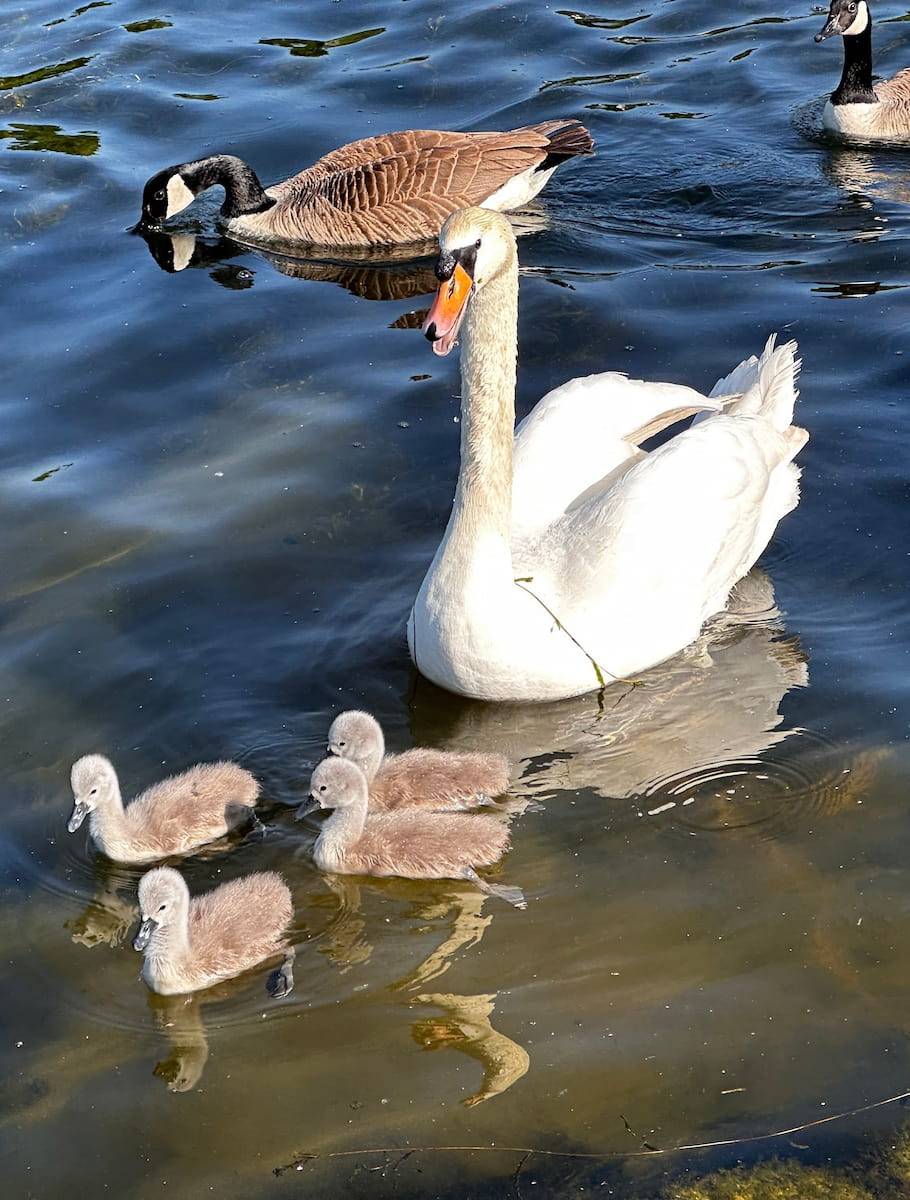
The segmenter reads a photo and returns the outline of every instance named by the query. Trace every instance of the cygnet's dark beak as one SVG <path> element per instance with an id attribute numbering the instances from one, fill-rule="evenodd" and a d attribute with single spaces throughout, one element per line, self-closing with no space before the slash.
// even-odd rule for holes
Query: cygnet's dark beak
<path id="1" fill-rule="evenodd" d="M 67 828 L 70 833 L 74 832 L 79 829 L 90 809 L 84 803 L 76 802 L 73 812 L 68 822 Z"/>
<path id="2" fill-rule="evenodd" d="M 295 813 L 295 820 L 299 821 L 305 818 L 310 812 L 319 807 L 318 802 L 312 794 L 300 804 Z"/>
<path id="3" fill-rule="evenodd" d="M 147 946 L 156 928 L 158 923 L 148 916 L 141 923 L 132 943 L 134 950 L 139 951 L 143 951 Z"/>

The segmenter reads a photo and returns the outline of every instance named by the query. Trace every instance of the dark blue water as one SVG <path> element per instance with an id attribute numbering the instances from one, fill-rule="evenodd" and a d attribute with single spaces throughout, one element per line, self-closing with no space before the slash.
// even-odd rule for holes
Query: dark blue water
<path id="1" fill-rule="evenodd" d="M 819 99 L 840 75 L 840 47 L 812 43 L 823 16 L 788 0 L 771 13 L 746 3 L 609 4 L 590 14 L 516 3 L 224 3 L 185 13 L 110 2 L 71 8 L 47 0 L 12 12 L 4 26 L 0 171 L 4 252 L 2 523 L 0 918 L 4 1170 L 11 1197 L 277 1195 L 507 1195 L 521 1154 L 490 1150 L 325 1160 L 272 1176 L 299 1155 L 393 1146 L 527 1147 L 593 1154 L 592 1160 L 531 1160 L 521 1181 L 564 1196 L 599 1183 L 626 1197 L 648 1196 L 682 1161 L 669 1155 L 643 1175 L 630 1151 L 755 1136 L 856 1108 L 905 1090 L 910 881 L 906 868 L 910 682 L 907 359 L 910 318 L 910 150 L 841 148 L 818 135 Z M 462 703 L 414 677 L 406 653 L 404 619 L 446 521 L 457 467 L 457 362 L 434 359 L 418 331 L 430 260 L 366 272 L 276 261 L 219 239 L 213 195 L 179 216 L 178 272 L 169 245 L 129 236 L 145 179 L 158 168 L 217 150 L 237 153 L 272 182 L 347 140 L 401 127 L 500 128 L 562 115 L 584 119 L 598 143 L 598 157 L 562 168 L 539 202 L 546 227 L 521 241 L 519 411 L 561 380 L 608 367 L 706 389 L 775 330 L 800 341 L 803 498 L 764 556 L 753 609 L 778 610 L 649 675 L 645 688 L 539 708 Z M 193 857 L 184 869 L 194 891 L 264 866 L 284 871 L 296 896 L 297 988 L 286 1002 L 268 1002 L 259 972 L 187 1004 L 149 998 L 129 941 L 138 871 L 107 865 L 67 829 L 70 763 L 90 750 L 110 755 L 128 792 L 201 759 L 235 756 L 264 780 L 266 838 Z M 317 827 L 291 820 L 334 713 L 353 704 L 377 713 L 395 749 L 415 743 L 503 748 L 542 807 L 519 820 L 501 878 L 525 887 L 528 911 L 512 911 L 457 885 L 339 883 L 317 873 L 308 854 Z M 877 66 L 884 75 L 910 63 L 910 41 L 898 7 L 876 6 Z M 824 1153 L 848 1138 L 848 1121 L 827 1127 Z M 822 1153 L 810 1130 L 793 1139 Z"/>

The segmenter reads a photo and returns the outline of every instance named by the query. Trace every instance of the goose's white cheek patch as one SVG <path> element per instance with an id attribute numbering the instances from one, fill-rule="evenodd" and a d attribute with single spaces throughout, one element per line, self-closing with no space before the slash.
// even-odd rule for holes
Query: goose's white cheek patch
<path id="1" fill-rule="evenodd" d="M 861 2 L 858 7 L 857 14 L 850 26 L 844 30 L 844 36 L 848 36 L 857 35 L 864 32 L 869 22 L 869 14 L 867 5 Z"/>
<path id="2" fill-rule="evenodd" d="M 168 218 L 186 208 L 195 198 L 194 193 L 189 189 L 180 176 L 175 174 L 168 182 L 167 189 L 168 206 L 166 215 Z"/>

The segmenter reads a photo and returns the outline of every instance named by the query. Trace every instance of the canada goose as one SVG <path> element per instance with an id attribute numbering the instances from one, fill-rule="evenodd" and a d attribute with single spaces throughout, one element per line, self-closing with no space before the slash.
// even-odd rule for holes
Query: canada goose
<path id="1" fill-rule="evenodd" d="M 293 914 L 292 894 L 279 874 L 268 871 L 253 874 L 231 881 L 192 899 L 182 875 L 172 867 L 158 867 L 147 872 L 139 882 L 138 895 L 142 922 L 132 943 L 135 950 L 145 952 L 142 976 L 153 991 L 166 996 L 197 991 L 240 973 L 279 953 L 286 961 L 269 976 L 268 989 L 273 998 L 288 994 L 293 986 L 293 951 L 283 937 Z"/>
<path id="2" fill-rule="evenodd" d="M 872 85 L 871 16 L 867 0 L 831 0 L 827 22 L 814 39 L 818 43 L 836 34 L 843 36 L 844 60 L 842 76 L 837 88 L 826 103 L 823 113 L 823 124 L 827 130 L 865 139 L 910 139 L 910 68 L 905 68 L 889 79 Z"/>
<path id="3" fill-rule="evenodd" d="M 515 240 L 506 219 L 485 209 L 474 208 L 455 213 L 442 228 L 437 272 L 442 282 L 423 327 L 437 354 L 449 353 L 466 312 L 461 370 L 461 465 L 449 524 L 412 608 L 408 628 L 409 650 L 418 669 L 433 682 L 461 695 L 488 700 L 553 700 L 591 691 L 665 660 L 695 640 L 705 619 L 722 609 L 732 586 L 754 564 L 782 516 L 798 503 L 798 469 L 790 463 L 809 435 L 790 425 L 795 397 L 795 343 L 775 349 L 771 338 L 761 358 L 741 364 L 706 397 L 682 386 L 636 381 L 614 372 L 573 380 L 545 396 L 514 431 L 518 278 Z M 710 415 L 649 453 L 640 450 L 641 440 L 700 408 Z M 736 400 L 722 392 L 745 392 Z"/>
<path id="4" fill-rule="evenodd" d="M 434 239 L 444 217 L 467 204 L 482 204 L 499 210 L 520 207 L 542 189 L 558 165 L 573 156 L 593 153 L 593 142 L 587 130 L 576 120 L 552 120 L 506 132 L 465 133 L 416 130 L 391 133 L 356 141 L 326 155 L 301 173 L 264 190 L 251 167 L 234 155 L 216 155 L 172 166 L 156 173 L 144 186 L 139 232 L 155 227 L 189 205 L 201 192 L 217 184 L 226 190 L 220 216 L 227 231 L 234 237 L 254 243 L 311 243 L 333 246 L 379 246 Z"/>
<path id="5" fill-rule="evenodd" d="M 492 798 L 505 792 L 509 786 L 509 764 L 505 756 L 497 753 L 454 752 L 418 747 L 396 754 L 386 754 L 383 731 L 378 721 L 369 713 L 352 710 L 336 716 L 329 730 L 328 749 L 330 753 L 354 761 L 366 776 L 369 787 L 369 808 L 374 811 L 419 808 L 434 810 L 472 808 L 489 803 Z"/>
<path id="6" fill-rule="evenodd" d="M 414 879 L 468 879 L 487 894 L 499 897 L 518 908 L 527 907 L 521 888 L 493 884 L 476 875 L 475 866 L 487 866 L 498 861 L 508 848 L 509 836 L 506 824 L 492 817 L 464 814 L 431 813 L 412 810 L 389 813 L 368 811 L 368 783 L 362 770 L 351 760 L 330 756 L 317 765 L 312 774 L 310 794 L 320 807 L 336 810 L 323 827 L 313 849 L 317 867 L 329 873 L 379 876 L 396 876 Z"/>
<path id="7" fill-rule="evenodd" d="M 260 786 L 250 773 L 233 762 L 200 763 L 181 774 L 164 779 L 143 792 L 124 808 L 117 773 L 106 756 L 91 754 L 76 760 L 70 772 L 75 805 L 67 827 L 71 834 L 79 828 L 88 814 L 90 835 L 101 851 L 113 860 L 126 863 L 139 863 L 187 852 L 220 837 L 232 829 L 255 819 L 254 806 Z"/>

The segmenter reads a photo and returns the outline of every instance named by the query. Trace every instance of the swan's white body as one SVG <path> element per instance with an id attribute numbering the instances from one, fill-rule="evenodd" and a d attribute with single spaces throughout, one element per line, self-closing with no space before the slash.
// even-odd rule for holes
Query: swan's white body
<path id="1" fill-rule="evenodd" d="M 415 601 L 408 625 L 409 648 L 419 670 L 437 684 L 462 695 L 489 700 L 551 700 L 581 694 L 661 662 L 694 641 L 706 619 L 723 608 L 732 585 L 750 569 L 768 542 L 780 518 L 797 504 L 799 471 L 791 461 L 809 435 L 791 425 L 797 367 L 794 342 L 775 349 L 772 337 L 761 357 L 742 363 L 706 397 L 684 386 L 636 381 L 614 372 L 574 380 L 546 395 L 513 434 L 517 323 L 517 263 L 514 238 L 503 217 L 471 208 L 451 216 L 440 235 L 441 261 L 467 253 L 474 268 L 471 305 L 463 336 L 461 466 L 449 525 Z M 705 416 L 649 454 L 638 445 L 648 436 L 699 409 Z M 457 317 L 441 335 L 433 323 L 438 301 L 424 326 L 446 353 L 457 331 Z"/>

